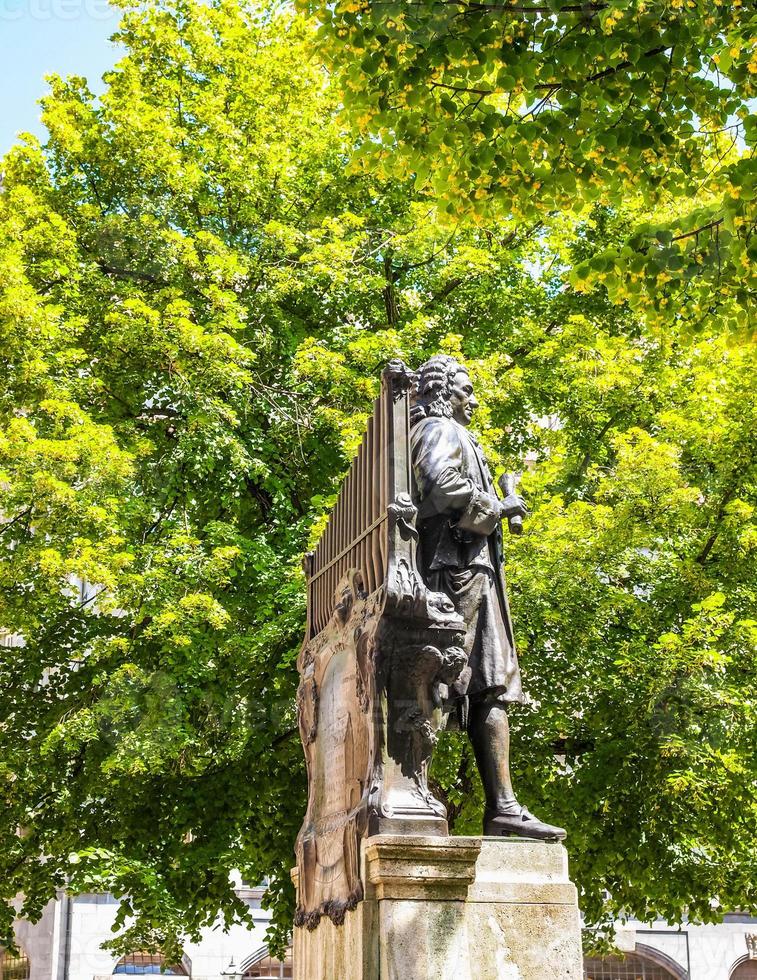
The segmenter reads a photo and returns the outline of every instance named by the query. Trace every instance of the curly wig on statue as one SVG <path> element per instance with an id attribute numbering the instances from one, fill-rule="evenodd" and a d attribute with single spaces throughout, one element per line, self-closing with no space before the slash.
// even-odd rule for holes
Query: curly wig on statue
<path id="1" fill-rule="evenodd" d="M 419 368 L 417 375 L 416 404 L 413 412 L 419 417 L 428 416 L 451 417 L 452 411 L 450 400 L 454 378 L 459 371 L 466 371 L 466 368 L 450 355 L 439 354 L 432 357 Z"/>

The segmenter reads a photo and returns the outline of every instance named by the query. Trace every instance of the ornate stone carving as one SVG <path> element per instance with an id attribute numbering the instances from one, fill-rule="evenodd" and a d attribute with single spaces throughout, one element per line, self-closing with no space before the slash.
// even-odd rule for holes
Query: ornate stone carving
<path id="1" fill-rule="evenodd" d="M 309 656 L 303 661 L 301 680 L 297 695 L 298 721 L 303 745 L 307 746 L 315 740 L 317 733 L 318 705 L 318 690 L 314 679 L 315 665 L 313 657 Z"/>
<path id="2" fill-rule="evenodd" d="M 418 379 L 417 373 L 411 370 L 400 359 L 393 359 L 388 364 L 383 375 L 389 384 L 393 400 L 396 401 L 405 396 L 410 395 L 414 392 Z"/>
<path id="3" fill-rule="evenodd" d="M 386 614 L 388 595 L 385 589 L 366 597 L 357 569 L 344 576 L 335 592 L 332 616 L 326 629 L 304 649 L 300 659 L 301 682 L 298 692 L 299 725 L 307 762 L 310 788 L 308 810 L 296 846 L 301 885 L 296 924 L 314 928 L 324 914 L 338 923 L 363 895 L 357 867 L 358 840 L 368 832 L 447 833 L 446 812 L 428 788 L 428 766 L 442 720 L 442 687 L 456 679 L 466 660 L 459 645 L 462 624 L 441 596 L 432 601 L 412 566 L 400 561 L 392 597 L 393 614 Z"/>
<path id="4" fill-rule="evenodd" d="M 367 665 L 358 663 L 370 646 L 370 633 L 376 629 L 375 598 L 365 597 L 360 571 L 352 569 L 339 582 L 329 625 L 314 642 L 307 645 L 300 659 L 301 684 L 298 693 L 299 724 L 305 752 L 310 788 L 307 813 L 297 841 L 297 861 L 302 880 L 301 903 L 297 911 L 296 924 L 314 928 L 323 914 L 337 922 L 343 921 L 344 915 L 363 896 L 357 863 L 360 839 L 366 826 L 368 791 L 374 753 L 374 737 L 369 710 L 371 703 Z"/>
<path id="5" fill-rule="evenodd" d="M 446 595 L 427 588 L 416 563 L 417 528 L 408 453 L 409 402 L 416 378 L 399 362 L 393 362 L 385 372 L 383 394 L 372 419 L 380 438 L 371 430 L 345 484 L 330 527 L 304 566 L 309 580 L 309 635 L 300 654 L 299 723 L 309 777 L 309 805 L 297 843 L 299 902 L 296 923 L 313 928 L 324 914 L 338 923 L 363 895 L 357 860 L 360 838 L 373 833 L 414 833 L 447 835 L 446 811 L 427 786 L 432 749 L 443 721 L 443 696 L 466 662 L 462 649 L 463 621 Z M 339 573 L 325 617 L 322 581 L 333 577 Z M 386 502 L 382 511 L 370 502 Z"/>

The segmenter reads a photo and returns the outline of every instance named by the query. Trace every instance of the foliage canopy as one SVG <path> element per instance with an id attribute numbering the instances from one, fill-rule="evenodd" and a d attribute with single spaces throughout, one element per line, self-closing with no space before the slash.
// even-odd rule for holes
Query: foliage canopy
<path id="1" fill-rule="evenodd" d="M 757 15 L 753 4 L 672 0 L 603 0 L 591 3 L 443 0 L 425 3 L 301 0 L 301 5 L 322 19 L 321 50 L 338 72 L 346 111 L 361 139 L 355 159 L 402 180 L 410 174 L 452 213 L 533 222 L 555 212 L 578 212 L 595 203 L 618 207 L 642 199 L 646 217 L 629 234 L 574 270 L 575 284 L 605 283 L 616 301 L 627 301 L 650 319 L 682 318 L 694 329 L 706 319 L 753 327 L 749 311 L 755 299 L 757 169 L 752 155 L 757 141 Z"/>
<path id="2" fill-rule="evenodd" d="M 228 882 L 233 868 L 252 881 L 269 875 L 279 941 L 292 921 L 288 869 L 306 792 L 292 701 L 304 614 L 300 555 L 318 534 L 361 433 L 382 366 L 395 355 L 413 364 L 439 349 L 470 362 L 482 404 L 476 427 L 496 468 L 521 468 L 534 514 L 522 539 L 508 541 L 507 567 L 526 684 L 538 707 L 513 710 L 515 774 L 522 799 L 569 829 L 572 866 L 588 922 L 601 926 L 619 914 L 712 919 L 720 907 L 756 908 L 755 697 L 757 674 L 755 603 L 755 350 L 708 320 L 694 342 L 675 322 L 667 331 L 613 299 L 604 283 L 582 293 L 570 287 L 571 272 L 625 237 L 638 214 L 602 206 L 515 229 L 498 221 L 450 228 L 427 198 L 406 182 L 346 171 L 350 151 L 305 21 L 235 0 L 127 6 L 119 37 L 127 52 L 96 100 L 82 79 L 54 79 L 43 110 L 51 138 L 43 150 L 30 138 L 3 160 L 0 200 L 0 556 L 0 623 L 26 645 L 0 648 L 1 942 L 10 939 L 14 896 L 24 894 L 23 914 L 36 916 L 59 887 L 124 894 L 121 949 L 161 944 L 171 959 L 184 933 L 246 915 Z M 438 752 L 435 776 L 459 832 L 479 832 L 479 790 L 465 743 L 450 737 Z"/>

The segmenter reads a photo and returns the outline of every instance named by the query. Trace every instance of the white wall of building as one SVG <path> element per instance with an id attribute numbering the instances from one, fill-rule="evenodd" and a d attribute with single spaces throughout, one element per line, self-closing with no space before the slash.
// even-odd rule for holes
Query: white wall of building
<path id="1" fill-rule="evenodd" d="M 50 902 L 46 908 L 39 922 L 32 924 L 23 920 L 16 920 L 15 929 L 17 942 L 30 959 L 31 980 L 59 980 L 59 954 L 61 943 L 61 902 Z"/>
<path id="2" fill-rule="evenodd" d="M 64 896 L 48 905 L 41 920 L 34 925 L 20 920 L 16 924 L 17 940 L 30 960 L 31 980 L 92 980 L 111 977 L 119 957 L 102 948 L 102 943 L 114 937 L 113 929 L 119 902 L 110 895 L 91 894 L 78 896 L 72 900 Z M 238 892 L 252 908 L 255 927 L 234 926 L 226 933 L 220 926 L 203 931 L 200 944 L 187 943 L 184 948 L 186 966 L 190 967 L 193 980 L 221 980 L 221 971 L 226 969 L 233 955 L 237 967 L 265 945 L 265 935 L 270 915 L 259 907 L 260 889 L 242 889 Z"/>
<path id="3" fill-rule="evenodd" d="M 757 918 L 736 914 L 727 916 L 724 922 L 711 925 L 695 925 L 687 923 L 681 926 L 680 930 L 662 921 L 651 925 L 633 921 L 618 927 L 618 944 L 621 949 L 631 952 L 635 948 L 643 954 L 645 947 L 657 950 L 678 965 L 683 972 L 690 969 L 689 980 L 729 980 L 732 970 L 748 955 L 747 936 L 757 933 Z"/>
<path id="4" fill-rule="evenodd" d="M 78 896 L 72 900 L 64 896 L 48 905 L 41 920 L 34 925 L 18 920 L 16 927 L 18 941 L 30 959 L 32 980 L 98 980 L 112 977 L 118 957 L 102 949 L 102 943 L 112 937 L 118 902 L 111 895 L 93 894 Z M 663 922 L 650 925 L 632 921 L 617 928 L 618 947 L 627 951 L 657 950 L 670 963 L 676 964 L 689 980 L 730 980 L 731 972 L 748 954 L 747 936 L 757 934 L 757 918 L 731 914 L 723 923 L 715 925 L 683 925 L 679 931 Z M 186 965 L 191 968 L 190 976 L 196 980 L 220 980 L 232 956 L 239 967 L 265 945 L 265 935 L 270 915 L 259 907 L 262 889 L 242 889 L 238 891 L 251 908 L 255 924 L 252 929 L 237 925 L 226 932 L 220 927 L 205 930 L 199 943 L 188 943 L 184 948 Z"/>

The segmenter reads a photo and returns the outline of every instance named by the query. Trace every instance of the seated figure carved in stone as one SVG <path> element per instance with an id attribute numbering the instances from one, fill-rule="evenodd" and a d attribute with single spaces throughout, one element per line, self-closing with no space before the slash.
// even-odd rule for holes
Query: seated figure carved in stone
<path id="1" fill-rule="evenodd" d="M 464 647 L 468 662 L 458 680 L 449 687 L 449 700 L 461 727 L 468 731 L 485 791 L 484 835 L 515 835 L 545 839 L 564 838 L 565 830 L 538 820 L 514 797 L 509 768 L 509 727 L 506 704 L 524 700 L 501 564 L 502 519 L 524 518 L 526 510 L 523 500 L 513 492 L 500 500 L 481 448 L 468 429 L 477 402 L 467 370 L 451 356 L 437 354 L 419 368 L 416 402 L 411 415 L 411 454 L 417 494 L 420 569 L 429 588 L 447 594 L 466 623 Z"/>

